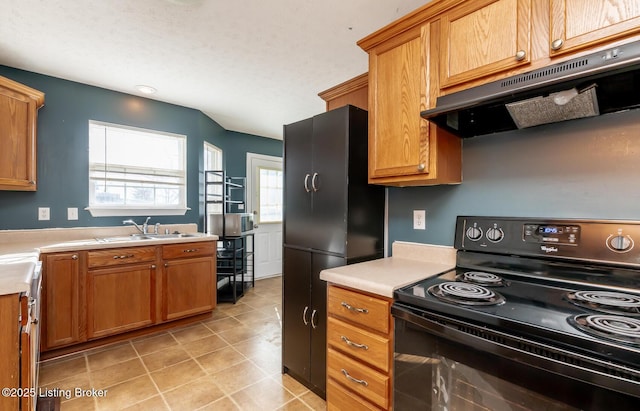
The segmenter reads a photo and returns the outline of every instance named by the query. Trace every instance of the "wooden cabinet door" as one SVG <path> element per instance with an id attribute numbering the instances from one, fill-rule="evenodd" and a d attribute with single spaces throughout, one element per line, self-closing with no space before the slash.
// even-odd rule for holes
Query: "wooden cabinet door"
<path id="1" fill-rule="evenodd" d="M 480 0 L 464 3 L 443 15 L 440 21 L 441 32 L 440 37 L 440 87 L 445 88 L 530 63 L 531 53 L 531 0 Z"/>
<path id="2" fill-rule="evenodd" d="M 83 254 L 75 252 L 76 253 L 63 253 L 46 255 L 43 270 L 43 293 L 42 297 L 43 303 L 41 338 L 43 351 L 49 349 L 73 344 L 86 340 L 85 327 L 84 273 L 82 269 Z"/>
<path id="3" fill-rule="evenodd" d="M 216 305 L 216 294 L 215 257 L 212 253 L 209 257 L 185 258 L 165 261 L 162 278 L 162 320 L 170 320 L 213 310 Z"/>
<path id="4" fill-rule="evenodd" d="M 369 51 L 369 111 L 369 183 L 375 183 L 377 178 L 423 175 L 429 173 L 429 130 L 428 123 L 420 117 L 419 113 L 426 108 L 427 83 L 426 74 L 427 51 L 426 40 L 421 35 L 420 30 L 415 30 L 385 42 Z M 421 33 L 428 33 L 424 28 Z"/>
<path id="5" fill-rule="evenodd" d="M 44 104 L 44 94 L 38 91 L 0 76 L 0 148 L 0 190 L 36 191 L 36 138 L 37 110 Z"/>
<path id="6" fill-rule="evenodd" d="M 627 36 L 640 33 L 640 2 L 636 0 L 551 0 L 550 26 L 550 55 L 558 55 L 593 46 Z"/>
<path id="7" fill-rule="evenodd" d="M 87 275 L 87 335 L 89 339 L 103 337 L 150 325 L 155 322 L 155 295 L 156 267 L 153 263 L 136 264 L 110 268 L 90 270 Z"/>

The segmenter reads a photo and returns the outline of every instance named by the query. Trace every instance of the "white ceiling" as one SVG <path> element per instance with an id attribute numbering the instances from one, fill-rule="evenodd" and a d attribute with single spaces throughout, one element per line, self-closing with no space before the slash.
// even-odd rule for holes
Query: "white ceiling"
<path id="1" fill-rule="evenodd" d="M 367 71 L 367 55 L 356 45 L 357 41 L 428 2 L 423 0 L 76 0 L 0 0 L 0 64 L 131 94 L 140 94 L 133 86 L 141 84 L 150 85 L 159 90 L 151 98 L 200 110 L 228 130 L 281 139 L 283 125 L 317 114 L 325 110 L 325 102 L 318 97 L 318 93 Z"/>

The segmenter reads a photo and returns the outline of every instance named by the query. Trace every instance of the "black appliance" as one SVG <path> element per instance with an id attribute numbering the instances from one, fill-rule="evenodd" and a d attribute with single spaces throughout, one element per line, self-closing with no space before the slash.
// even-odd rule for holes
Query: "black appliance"
<path id="1" fill-rule="evenodd" d="M 345 106 L 284 127 L 284 155 L 283 326 L 282 359 L 283 373 L 287 373 L 324 398 L 326 389 L 326 283 L 319 278 L 320 270 L 382 257 L 383 253 L 384 187 L 368 185 L 367 152 L 368 116 L 366 111 L 352 106 Z"/>
<path id="2" fill-rule="evenodd" d="M 469 137 L 574 119 L 588 117 L 640 107 L 640 40 L 507 78 L 438 97 L 435 108 L 421 112 L 421 116 L 461 137 Z"/>
<path id="3" fill-rule="evenodd" d="M 392 311 L 395 321 L 394 398 L 395 410 L 626 410 L 638 409 L 640 405 L 640 243 L 640 222 L 607 220 L 471 217 L 457 217 L 455 246 L 458 251 L 455 269 L 396 290 Z"/>

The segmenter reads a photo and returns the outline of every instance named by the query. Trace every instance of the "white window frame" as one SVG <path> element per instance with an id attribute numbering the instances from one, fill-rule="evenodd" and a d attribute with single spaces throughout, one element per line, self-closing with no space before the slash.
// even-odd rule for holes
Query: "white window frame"
<path id="1" fill-rule="evenodd" d="M 203 162 L 205 171 L 210 170 L 224 170 L 223 159 L 224 161 L 223 153 L 222 149 L 212 144 L 205 141 L 204 144 L 204 160 Z M 217 204 L 209 203 L 205 201 L 205 215 L 214 214 L 222 214 L 222 203 Z M 208 154 L 212 152 L 212 156 L 217 157 L 216 161 L 217 165 L 210 165 L 207 160 L 208 160 Z"/>
<path id="2" fill-rule="evenodd" d="M 283 211 L 284 206 L 282 197 L 279 204 L 280 210 L 280 219 L 276 220 L 267 220 L 263 219 L 262 214 L 262 208 L 263 200 L 261 195 L 263 186 L 262 184 L 261 171 L 264 170 L 269 171 L 273 171 L 283 174 L 283 170 L 271 167 L 261 166 L 257 166 L 258 176 L 257 194 L 256 199 L 257 199 L 256 210 L 258 211 L 257 216 L 257 223 L 262 224 L 283 224 Z M 280 190 L 282 193 L 284 181 L 281 182 Z M 284 175 L 282 178 L 282 180 L 284 179 Z"/>
<path id="3" fill-rule="evenodd" d="M 182 153 L 183 157 L 182 161 L 183 167 L 179 176 L 182 181 L 180 185 L 182 190 L 179 203 L 174 206 L 165 206 L 143 205 L 139 206 L 131 205 L 107 205 L 95 203 L 92 196 L 91 167 L 91 163 L 89 160 L 89 206 L 85 208 L 95 217 L 112 216 L 149 216 L 172 215 L 183 215 L 190 209 L 187 205 L 187 136 L 183 135 L 154 130 L 133 127 L 124 125 L 108 123 L 99 121 L 89 120 L 89 126 L 94 125 L 104 126 L 110 128 L 129 130 L 144 133 L 181 139 L 183 144 Z M 141 151 L 140 155 L 141 157 L 149 154 Z"/>

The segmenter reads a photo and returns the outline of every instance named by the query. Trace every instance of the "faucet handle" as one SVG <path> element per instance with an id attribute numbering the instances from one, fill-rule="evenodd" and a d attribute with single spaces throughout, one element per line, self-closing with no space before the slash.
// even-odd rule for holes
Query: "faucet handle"
<path id="1" fill-rule="evenodd" d="M 146 219 L 144 224 L 148 224 L 148 220 L 149 221 L 151 217 L 149 215 Z"/>
<path id="2" fill-rule="evenodd" d="M 156 223 L 154 227 L 154 232 L 155 234 L 159 234 L 160 224 L 161 223 Z"/>

